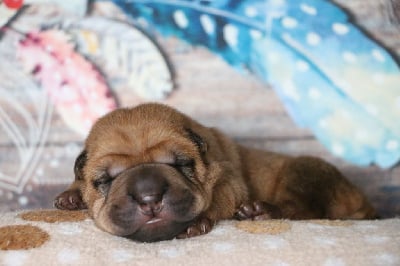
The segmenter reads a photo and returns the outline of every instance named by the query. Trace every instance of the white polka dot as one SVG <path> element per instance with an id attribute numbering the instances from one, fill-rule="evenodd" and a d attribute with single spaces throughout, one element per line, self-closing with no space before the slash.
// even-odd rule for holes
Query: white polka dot
<path id="1" fill-rule="evenodd" d="M 280 260 L 272 262 L 273 263 L 269 265 L 273 266 L 287 266 L 291 265 L 283 261 L 278 261 Z"/>
<path id="2" fill-rule="evenodd" d="M 372 79 L 374 83 L 378 85 L 382 85 L 384 83 L 385 79 L 385 78 L 384 74 L 380 73 L 375 73 L 372 75 Z"/>
<path id="3" fill-rule="evenodd" d="M 285 81 L 282 88 L 284 94 L 288 97 L 295 101 L 300 101 L 301 99 L 301 97 L 299 93 L 298 94 L 298 90 L 294 83 L 290 81 Z"/>
<path id="4" fill-rule="evenodd" d="M 369 138 L 369 134 L 368 131 L 364 130 L 359 130 L 354 133 L 356 134 L 354 134 L 356 139 L 363 141 L 367 140 Z"/>
<path id="5" fill-rule="evenodd" d="M 251 36 L 254 40 L 258 40 L 262 38 L 263 35 L 261 31 L 257 30 L 250 30 L 250 34 Z"/>
<path id="6" fill-rule="evenodd" d="M 8 251 L 0 257 L 1 259 L 2 257 L 2 263 L 0 263 L 1 265 L 8 266 L 16 266 L 25 265 L 25 263 L 28 257 L 26 251 Z"/>
<path id="7" fill-rule="evenodd" d="M 59 263 L 64 264 L 72 264 L 80 259 L 80 254 L 79 250 L 75 249 L 70 249 L 66 248 L 62 250 L 57 254 L 57 259 Z"/>
<path id="8" fill-rule="evenodd" d="M 312 99 L 316 100 L 320 98 L 321 97 L 321 93 L 320 90 L 314 87 L 311 87 L 308 92 L 309 97 Z"/>
<path id="9" fill-rule="evenodd" d="M 301 10 L 305 13 L 309 15 L 316 16 L 318 12 L 316 8 L 310 5 L 303 3 L 300 6 Z"/>
<path id="10" fill-rule="evenodd" d="M 40 177 L 43 176 L 44 172 L 43 167 L 42 169 L 41 167 L 36 170 L 36 175 Z"/>
<path id="11" fill-rule="evenodd" d="M 270 63 L 275 64 L 275 63 L 279 63 L 280 61 L 280 57 L 278 53 L 270 52 L 269 52 L 267 56 L 268 59 Z"/>
<path id="12" fill-rule="evenodd" d="M 64 154 L 69 157 L 73 157 L 75 158 L 77 156 L 81 149 L 81 146 L 73 142 L 69 142 L 71 143 L 67 143 L 64 147 Z"/>
<path id="13" fill-rule="evenodd" d="M 321 230 L 321 228 L 325 228 L 328 227 L 322 224 L 312 223 L 307 223 L 306 226 L 311 229 L 317 230 Z"/>
<path id="14" fill-rule="evenodd" d="M 362 223 L 354 225 L 359 229 L 365 232 L 366 233 L 372 233 L 370 232 L 378 229 L 378 226 L 370 224 L 363 224 Z"/>
<path id="15" fill-rule="evenodd" d="M 53 73 L 53 78 L 57 81 L 55 82 L 59 82 L 57 83 L 61 82 L 62 78 L 62 75 L 58 72 L 54 72 L 56 73 Z"/>
<path id="16" fill-rule="evenodd" d="M 215 24 L 214 20 L 213 20 L 209 17 L 211 16 L 205 15 L 204 14 L 200 16 L 200 21 L 203 28 L 206 33 L 210 35 L 214 33 L 215 31 Z"/>
<path id="17" fill-rule="evenodd" d="M 65 224 L 60 224 L 58 227 L 58 232 L 64 235 L 76 235 L 81 234 L 83 230 L 82 229 L 78 224 L 73 224 L 63 223 Z"/>
<path id="18" fill-rule="evenodd" d="M 280 237 L 274 236 L 268 236 L 263 242 L 263 244 L 266 248 L 271 249 L 280 249 L 287 245 L 287 241 Z"/>
<path id="19" fill-rule="evenodd" d="M 319 44 L 321 40 L 321 38 L 318 34 L 314 32 L 311 32 L 307 34 L 307 43 L 310 45 L 315 46 Z"/>
<path id="20" fill-rule="evenodd" d="M 61 87 L 62 89 L 60 92 L 60 94 L 56 96 L 59 100 L 68 101 L 74 101 L 77 97 L 73 88 L 74 87 L 72 87 L 68 85 L 65 85 Z M 80 84 L 82 87 L 86 87 L 86 85 L 84 84 Z M 79 83 L 83 83 L 85 82 L 81 82 Z"/>
<path id="21" fill-rule="evenodd" d="M 185 14 L 182 10 L 176 10 L 173 15 L 175 23 L 179 26 L 177 27 L 179 27 L 184 29 L 188 27 L 189 23 L 189 21 Z"/>
<path id="22" fill-rule="evenodd" d="M 309 64 L 306 62 L 301 60 L 296 62 L 296 66 L 297 70 L 302 71 L 300 72 L 305 72 L 309 70 L 310 68 Z"/>
<path id="23" fill-rule="evenodd" d="M 22 196 L 20 197 L 19 197 L 18 201 L 21 206 L 25 206 L 27 205 L 29 201 L 27 197 L 23 196 Z"/>
<path id="24" fill-rule="evenodd" d="M 164 257 L 173 258 L 179 257 L 181 255 L 181 251 L 180 253 L 176 248 L 172 247 L 168 248 L 165 248 L 161 250 L 160 251 L 161 254 L 160 255 Z"/>
<path id="25" fill-rule="evenodd" d="M 365 236 L 364 238 L 366 242 L 373 244 L 379 244 L 377 245 L 383 244 L 389 241 L 390 239 L 389 237 L 376 235 L 375 236 L 371 235 L 373 236 Z"/>
<path id="26" fill-rule="evenodd" d="M 343 259 L 335 257 L 331 257 L 329 258 L 325 261 L 323 265 L 326 266 L 345 266 L 346 264 Z"/>
<path id="27" fill-rule="evenodd" d="M 281 7 L 286 5 L 286 0 L 269 0 L 268 3 L 269 6 L 272 7 Z"/>
<path id="28" fill-rule="evenodd" d="M 334 23 L 332 26 L 333 31 L 337 34 L 340 35 L 344 35 L 348 33 L 349 31 L 349 27 L 347 25 L 340 23 Z"/>
<path id="29" fill-rule="evenodd" d="M 282 24 L 285 28 L 290 29 L 296 28 L 298 25 L 298 21 L 295 19 L 291 17 L 284 17 L 282 20 Z"/>
<path id="30" fill-rule="evenodd" d="M 344 60 L 348 63 L 355 63 L 357 61 L 357 57 L 354 53 L 346 51 L 344 52 L 343 52 L 342 56 Z"/>
<path id="31" fill-rule="evenodd" d="M 399 149 L 400 143 L 399 145 L 399 141 L 395 140 L 389 140 L 386 144 L 386 149 L 390 151 L 394 151 L 398 149 Z"/>
<path id="32" fill-rule="evenodd" d="M 376 49 L 375 49 L 373 50 L 372 51 L 372 55 L 375 59 L 376 60 L 383 63 L 384 61 L 385 63 L 385 57 L 383 53 L 382 55 L 382 52 Z"/>
<path id="33" fill-rule="evenodd" d="M 50 162 L 50 166 L 51 168 L 55 168 L 59 167 L 60 164 L 59 160 L 55 159 L 52 159 Z"/>
<path id="34" fill-rule="evenodd" d="M 78 115 L 83 113 L 83 108 L 80 104 L 76 103 L 74 105 L 73 103 L 71 110 L 72 108 L 72 112 L 74 112 L 75 114 L 79 114 Z"/>
<path id="35" fill-rule="evenodd" d="M 231 24 L 226 24 L 223 29 L 223 33 L 224 39 L 228 45 L 232 47 L 236 47 L 238 43 L 238 33 L 239 35 L 238 29 L 237 27 Z"/>
<path id="36" fill-rule="evenodd" d="M 314 240 L 316 242 L 320 245 L 331 246 L 333 246 L 337 244 L 337 240 L 331 238 L 325 237 L 315 237 Z"/>
<path id="37" fill-rule="evenodd" d="M 217 227 L 211 231 L 211 234 L 221 236 L 219 235 L 223 235 L 227 233 L 227 229 L 220 226 Z"/>
<path id="38" fill-rule="evenodd" d="M 319 127 L 323 128 L 327 128 L 329 124 L 327 120 L 325 119 L 321 119 L 318 123 Z"/>
<path id="39" fill-rule="evenodd" d="M 234 246 L 232 243 L 224 242 L 218 242 L 220 243 L 215 243 L 213 244 L 213 248 L 215 251 L 222 252 L 228 252 L 233 250 Z"/>
<path id="40" fill-rule="evenodd" d="M 332 151 L 335 155 L 342 156 L 344 154 L 345 150 L 344 146 L 343 145 L 338 143 L 334 143 L 332 146 Z"/>
<path id="41" fill-rule="evenodd" d="M 258 15 L 258 12 L 256 8 L 252 7 L 246 7 L 245 12 L 246 16 L 250 17 L 254 17 Z"/>
<path id="42" fill-rule="evenodd" d="M 369 114 L 374 115 L 378 115 L 379 112 L 377 107 L 371 104 L 367 105 L 366 104 L 366 109 Z"/>
<path id="43" fill-rule="evenodd" d="M 132 252 L 126 250 L 120 249 L 116 249 L 118 250 L 113 250 L 111 255 L 114 261 L 119 263 L 124 262 L 130 261 L 130 260 L 134 258 Z"/>
<path id="44" fill-rule="evenodd" d="M 374 257 L 374 259 L 378 266 L 379 265 L 383 265 L 387 266 L 394 265 L 400 265 L 398 264 L 400 261 L 398 260 L 400 260 L 399 256 L 397 256 L 393 254 L 387 253 L 382 253 L 384 254 L 379 254 Z"/>
<path id="45" fill-rule="evenodd" d="M 49 52 L 53 52 L 54 48 L 52 45 L 46 45 L 45 49 Z"/>

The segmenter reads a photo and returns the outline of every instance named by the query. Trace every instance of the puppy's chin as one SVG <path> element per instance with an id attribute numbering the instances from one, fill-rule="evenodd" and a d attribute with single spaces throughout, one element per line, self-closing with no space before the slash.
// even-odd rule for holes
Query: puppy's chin
<path id="1" fill-rule="evenodd" d="M 158 241 L 169 240 L 174 238 L 181 233 L 186 230 L 186 229 L 193 221 L 183 222 L 172 222 L 170 221 L 166 222 L 162 220 L 156 221 L 158 220 L 151 220 L 149 225 L 148 222 L 142 226 L 134 233 L 125 237 L 136 241 L 145 242 L 153 242 Z"/>

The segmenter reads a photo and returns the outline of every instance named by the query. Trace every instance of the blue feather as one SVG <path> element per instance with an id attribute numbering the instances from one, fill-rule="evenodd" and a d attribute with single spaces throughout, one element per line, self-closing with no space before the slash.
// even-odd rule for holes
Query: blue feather
<path id="1" fill-rule="evenodd" d="M 329 1 L 319 0 L 239 0 L 192 1 L 186 0 L 167 1 L 163 0 L 112 0 L 135 19 L 145 19 L 154 28 L 166 35 L 173 35 L 193 44 L 205 46 L 222 57 L 234 67 L 251 71 L 273 86 L 293 118 L 301 126 L 310 128 L 318 139 L 334 154 L 359 165 L 377 164 L 383 167 L 391 167 L 400 160 L 400 106 L 400 74 L 399 67 L 389 53 L 349 22 L 346 13 Z"/>

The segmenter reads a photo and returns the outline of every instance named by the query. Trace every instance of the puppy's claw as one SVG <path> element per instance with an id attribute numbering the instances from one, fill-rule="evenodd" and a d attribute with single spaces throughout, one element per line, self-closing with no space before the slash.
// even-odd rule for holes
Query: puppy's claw
<path id="1" fill-rule="evenodd" d="M 277 206 L 269 204 L 269 203 L 259 201 L 255 201 L 255 202 L 243 204 L 239 207 L 235 213 L 234 217 L 239 220 L 260 220 L 275 219 L 282 218 L 282 215 L 280 210 Z"/>
<path id="2" fill-rule="evenodd" d="M 196 221 L 193 225 L 189 226 L 185 231 L 177 236 L 178 239 L 182 239 L 186 238 L 193 237 L 201 235 L 206 234 L 211 231 L 212 228 L 214 224 L 210 219 L 206 218 L 200 218 L 200 219 Z"/>
<path id="3" fill-rule="evenodd" d="M 58 195 L 54 201 L 54 207 L 55 207 L 62 210 L 77 210 L 86 209 L 86 205 L 83 201 L 81 195 L 81 193 L 77 190 L 68 190 Z"/>

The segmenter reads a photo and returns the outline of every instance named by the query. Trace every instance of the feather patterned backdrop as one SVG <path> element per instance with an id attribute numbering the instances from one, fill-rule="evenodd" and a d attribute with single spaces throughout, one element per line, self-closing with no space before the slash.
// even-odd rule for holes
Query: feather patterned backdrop
<path id="1" fill-rule="evenodd" d="M 112 0 L 125 12 L 141 24 L 158 31 L 165 35 L 174 35 L 189 43 L 205 46 L 222 57 L 233 66 L 242 70 L 249 70 L 273 86 L 293 118 L 300 126 L 309 128 L 321 142 L 334 154 L 356 164 L 367 165 L 374 163 L 384 168 L 394 166 L 400 159 L 400 76 L 399 67 L 389 53 L 350 22 L 346 13 L 330 1 L 320 0 L 216 0 L 212 1 L 178 0 L 171 1 L 157 0 Z"/>

